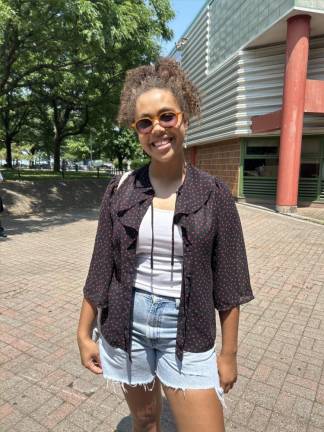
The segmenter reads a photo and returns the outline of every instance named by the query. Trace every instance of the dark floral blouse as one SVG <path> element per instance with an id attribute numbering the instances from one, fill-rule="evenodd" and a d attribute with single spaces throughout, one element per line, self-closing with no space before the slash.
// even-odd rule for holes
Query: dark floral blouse
<path id="1" fill-rule="evenodd" d="M 207 351 L 213 347 L 216 335 L 215 308 L 219 311 L 229 310 L 254 298 L 251 290 L 246 253 L 240 220 L 232 195 L 223 182 L 188 163 L 185 179 L 177 194 L 174 218 L 174 223 L 180 226 L 183 240 L 183 277 L 177 329 L 176 350 L 177 357 L 182 360 L 183 351 L 196 352 Z M 148 165 L 132 172 L 117 190 L 120 177 L 116 176 L 109 183 L 102 202 L 93 254 L 88 275 L 84 288 L 84 295 L 94 307 L 102 308 L 100 327 L 103 336 L 111 346 L 124 349 L 130 356 L 133 285 L 136 268 L 136 244 L 140 224 L 154 196 L 154 191 L 148 175 Z"/>

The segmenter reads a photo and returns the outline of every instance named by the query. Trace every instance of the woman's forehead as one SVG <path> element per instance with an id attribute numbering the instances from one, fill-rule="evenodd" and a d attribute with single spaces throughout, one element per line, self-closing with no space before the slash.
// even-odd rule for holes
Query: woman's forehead
<path id="1" fill-rule="evenodd" d="M 179 105 L 177 100 L 171 91 L 167 89 L 154 88 L 147 91 L 143 93 L 137 98 L 136 103 L 136 116 L 154 115 L 166 110 L 170 109 L 175 110 L 179 110 Z"/>

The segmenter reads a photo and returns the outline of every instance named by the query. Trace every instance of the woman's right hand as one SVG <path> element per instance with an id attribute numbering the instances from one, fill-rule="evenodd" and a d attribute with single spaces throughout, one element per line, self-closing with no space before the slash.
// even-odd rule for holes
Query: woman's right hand
<path id="1" fill-rule="evenodd" d="M 102 370 L 101 366 L 98 346 L 96 342 L 89 338 L 83 339 L 78 338 L 78 343 L 82 365 L 88 369 L 92 372 L 96 374 L 102 374 Z"/>

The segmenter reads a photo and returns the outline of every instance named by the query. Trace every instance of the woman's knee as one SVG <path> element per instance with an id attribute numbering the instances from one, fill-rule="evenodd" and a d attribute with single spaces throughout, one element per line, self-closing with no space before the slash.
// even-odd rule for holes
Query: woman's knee
<path id="1" fill-rule="evenodd" d="M 134 427 L 134 432 L 156 432 L 160 431 L 160 417 L 162 405 L 161 388 L 159 381 L 155 380 L 152 388 L 148 390 L 144 387 L 136 387 L 134 388 L 126 386 L 125 396 L 132 415 Z"/>
<path id="2" fill-rule="evenodd" d="M 133 414 L 134 432 L 157 432 L 161 429 L 159 428 L 160 422 L 160 414 L 159 412 L 155 412 L 151 411 L 153 412 L 145 412 Z"/>

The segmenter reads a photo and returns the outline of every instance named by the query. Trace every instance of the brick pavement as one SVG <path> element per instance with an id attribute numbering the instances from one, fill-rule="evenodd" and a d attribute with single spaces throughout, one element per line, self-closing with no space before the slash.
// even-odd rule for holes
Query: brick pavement
<path id="1" fill-rule="evenodd" d="M 120 391 L 106 386 L 101 377 L 95 376 L 81 367 L 75 336 L 82 295 L 82 285 L 87 272 L 96 227 L 95 213 L 62 215 L 52 219 L 40 218 L 18 219 L 4 222 L 10 236 L 0 241 L 0 431 L 24 432 L 61 431 L 129 432 L 131 428 L 129 413 Z M 246 241 L 252 281 L 256 299 L 242 308 L 241 315 L 239 361 L 239 378 L 234 390 L 227 395 L 226 432 L 249 432 L 255 431 L 278 432 L 322 432 L 324 428 L 324 230 L 322 226 L 239 205 Z M 175 430 L 168 406 L 164 400 L 163 431 L 170 432 Z"/>

